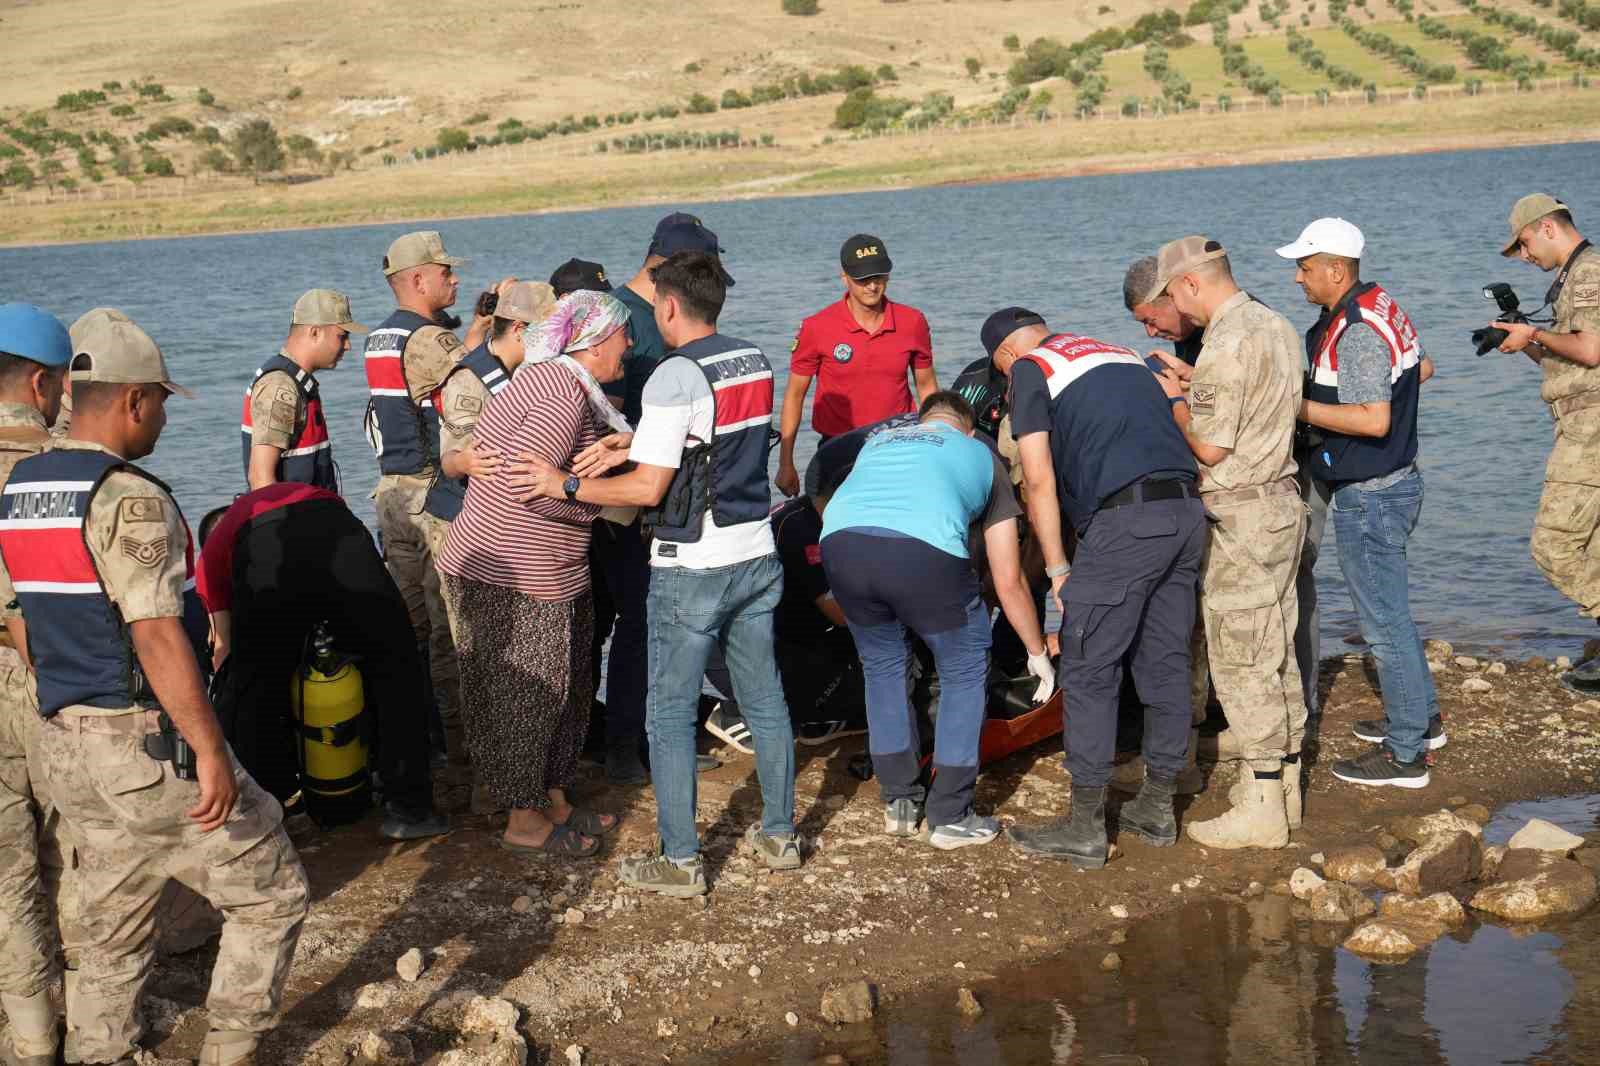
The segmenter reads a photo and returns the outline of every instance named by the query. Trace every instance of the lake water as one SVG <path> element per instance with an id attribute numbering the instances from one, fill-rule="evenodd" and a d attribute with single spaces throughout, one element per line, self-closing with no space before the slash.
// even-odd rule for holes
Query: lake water
<path id="1" fill-rule="evenodd" d="M 1076 178 L 1009 184 L 697 205 L 694 209 L 719 234 L 737 282 L 723 315 L 724 331 L 758 342 L 782 368 L 799 320 L 838 297 L 837 247 L 852 232 L 881 235 L 897 264 L 891 295 L 924 310 L 932 324 L 939 379 L 947 383 L 980 351 L 977 329 L 988 312 L 1011 303 L 1033 307 L 1056 327 L 1146 348 L 1149 342 L 1121 305 L 1120 284 L 1127 263 L 1173 237 L 1202 230 L 1229 247 L 1240 282 L 1303 328 L 1316 317 L 1293 282 L 1293 266 L 1272 253 L 1317 215 L 1340 215 L 1361 225 L 1369 243 L 1364 275 L 1385 285 L 1409 311 L 1440 371 L 1424 392 L 1421 437 L 1428 498 L 1411 551 L 1413 609 L 1426 634 L 1505 653 L 1575 654 L 1595 629 L 1543 580 L 1528 558 L 1527 542 L 1552 434 L 1535 367 L 1521 356 L 1474 358 L 1467 334 L 1490 317 L 1481 286 L 1505 279 L 1536 305 L 1551 278 L 1500 256 L 1510 203 L 1537 187 L 1574 200 L 1580 223 L 1594 217 L 1578 193 L 1593 186 L 1600 144 Z M 161 343 L 176 377 L 201 393 L 197 403 L 173 402 L 169 428 L 148 467 L 171 482 L 191 520 L 243 489 L 238 427 L 243 391 L 255 368 L 279 347 L 294 299 L 307 288 L 327 285 L 350 293 L 357 318 L 376 325 L 391 308 L 378 263 L 393 236 L 423 226 L 441 230 L 452 253 L 469 257 L 457 312 L 467 314 L 477 291 L 506 274 L 540 278 L 571 255 L 602 262 L 615 282 L 632 276 L 662 207 L 295 232 L 0 250 L 0 299 L 36 302 L 68 320 L 96 304 L 122 307 Z M 369 521 L 377 466 L 360 429 L 366 396 L 358 351 L 320 380 L 346 496 Z M 1335 563 L 1331 527 L 1320 565 L 1328 654 L 1357 627 Z"/>

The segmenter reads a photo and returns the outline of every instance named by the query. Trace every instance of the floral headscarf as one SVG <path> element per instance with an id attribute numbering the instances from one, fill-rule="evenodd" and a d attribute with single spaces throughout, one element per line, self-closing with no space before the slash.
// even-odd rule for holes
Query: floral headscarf
<path id="1" fill-rule="evenodd" d="M 526 362 L 530 364 L 559 361 L 576 377 L 585 390 L 596 418 L 619 432 L 628 432 L 631 427 L 608 399 L 592 374 L 568 354 L 592 347 L 626 325 L 630 312 L 618 299 L 604 292 L 577 290 L 560 298 L 553 313 L 542 322 L 530 325 L 524 335 Z"/>

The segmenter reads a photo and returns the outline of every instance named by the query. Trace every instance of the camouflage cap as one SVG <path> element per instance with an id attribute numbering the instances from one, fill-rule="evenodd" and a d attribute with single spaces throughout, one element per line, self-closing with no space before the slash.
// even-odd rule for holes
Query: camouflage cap
<path id="1" fill-rule="evenodd" d="M 1516 254 L 1519 244 L 1521 231 L 1527 226 L 1556 211 L 1569 210 L 1566 204 L 1546 193 L 1535 193 L 1523 197 L 1516 202 L 1509 215 L 1510 234 L 1508 243 L 1502 249 L 1502 255 L 1508 257 Z"/>
<path id="2" fill-rule="evenodd" d="M 292 324 L 306 326 L 338 326 L 350 332 L 369 333 L 370 328 L 353 320 L 348 297 L 340 292 L 328 289 L 314 289 L 306 292 L 295 303 L 292 315 Z"/>
<path id="3" fill-rule="evenodd" d="M 403 235 L 391 243 L 383 262 L 384 273 L 386 277 L 406 269 L 429 264 L 437 264 L 454 268 L 463 266 L 468 260 L 448 255 L 445 251 L 441 236 L 437 231 L 417 231 Z"/>
<path id="4" fill-rule="evenodd" d="M 508 286 L 500 293 L 494 312 L 495 316 L 530 323 L 543 322 L 556 308 L 556 298 L 553 287 L 543 282 L 519 281 Z"/>
<path id="5" fill-rule="evenodd" d="M 1162 296 L 1172 281 L 1207 262 L 1224 258 L 1227 254 L 1221 244 L 1202 235 L 1192 235 L 1169 242 L 1162 246 L 1157 255 L 1156 275 L 1151 288 L 1140 303 L 1150 303 Z"/>
<path id="6" fill-rule="evenodd" d="M 194 398 L 193 392 L 171 380 L 162 352 L 150 336 L 119 310 L 101 307 L 93 309 L 78 318 L 70 330 L 74 356 L 70 377 L 72 381 L 130 384 L 160 384 L 168 391 L 190 399 Z"/>

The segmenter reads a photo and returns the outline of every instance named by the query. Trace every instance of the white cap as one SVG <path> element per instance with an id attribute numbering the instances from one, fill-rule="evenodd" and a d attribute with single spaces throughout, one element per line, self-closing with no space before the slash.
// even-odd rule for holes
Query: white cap
<path id="1" fill-rule="evenodd" d="M 1365 243 L 1361 230 L 1353 224 L 1341 218 L 1326 217 L 1318 219 L 1306 226 L 1294 243 L 1278 248 L 1276 254 L 1286 259 L 1297 260 L 1318 254 L 1328 254 L 1359 260 L 1363 254 Z"/>

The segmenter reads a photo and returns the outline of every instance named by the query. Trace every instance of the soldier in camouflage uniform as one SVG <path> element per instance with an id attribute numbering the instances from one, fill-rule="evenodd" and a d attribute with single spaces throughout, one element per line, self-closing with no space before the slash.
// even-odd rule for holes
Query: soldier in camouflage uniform
<path id="1" fill-rule="evenodd" d="M 1200 464 L 1202 498 L 1214 519 L 1200 588 L 1212 680 L 1242 754 L 1250 783 L 1229 798 L 1234 805 L 1221 817 L 1188 825 L 1187 834 L 1204 845 L 1221 848 L 1284 847 L 1289 835 L 1287 790 L 1300 788 L 1298 760 L 1307 714 L 1293 648 L 1298 614 L 1296 575 L 1305 538 L 1307 510 L 1299 494 L 1292 444 L 1303 392 L 1304 342 L 1288 321 L 1238 289 L 1221 245 L 1198 235 L 1165 244 L 1158 256 L 1157 280 L 1145 303 L 1168 294 L 1181 314 L 1206 326 L 1186 402 L 1173 409 Z M 1178 376 L 1169 370 L 1162 379 L 1170 398 L 1186 395 Z"/>
<path id="2" fill-rule="evenodd" d="M 31 678 L 8 628 L 0 628 L 0 1001 L 11 1024 L 0 1037 L 0 1063 L 51 1066 L 58 1043 L 56 1012 L 48 994 L 55 977 L 58 946 L 63 939 L 76 950 L 70 918 L 75 895 L 59 840 L 59 818 L 37 772 L 37 740 L 41 724 Z M 0 483 L 6 481 L 17 461 L 45 450 L 49 442 L 49 425 L 57 416 L 71 344 L 67 329 L 54 317 L 32 305 L 11 304 L 0 307 Z M 9 583 L 0 583 L 0 621 L 19 617 Z M 58 937 L 58 922 L 67 933 Z"/>
<path id="3" fill-rule="evenodd" d="M 1532 558 L 1553 586 L 1578 605 L 1584 616 L 1600 618 L 1600 442 L 1600 255 L 1574 226 L 1569 208 L 1556 198 L 1540 192 L 1518 200 L 1510 215 L 1510 239 L 1502 255 L 1517 257 L 1546 271 L 1560 271 L 1546 301 L 1553 303 L 1554 323 L 1548 329 L 1526 324 L 1494 323 L 1509 334 L 1499 350 L 1524 353 L 1543 369 L 1542 399 L 1549 405 L 1555 424 L 1555 443 L 1550 456 L 1530 543 Z M 1579 665 L 1562 680 L 1587 695 L 1600 694 L 1600 656 Z"/>
<path id="4" fill-rule="evenodd" d="M 165 397 L 177 390 L 153 341 L 121 313 L 99 308 L 77 322 L 73 338 L 74 423 L 68 439 L 15 465 L 0 510 L 0 559 L 23 612 L 20 653 L 34 665 L 42 724 L 39 745 L 43 777 L 77 844 L 83 947 L 73 1023 L 82 1062 L 131 1064 L 141 1030 L 138 1000 L 155 952 L 157 903 L 168 880 L 178 880 L 209 900 L 225 917 L 208 1003 L 211 1024 L 198 1061 L 206 1066 L 254 1063 L 256 1041 L 276 1020 L 284 979 L 307 907 L 308 886 L 298 858 L 281 826 L 282 810 L 234 761 L 206 696 L 199 654 L 205 639 L 204 610 L 193 590 L 193 553 L 186 524 L 165 486 L 127 461 L 150 453 L 165 423 Z M 193 766 L 178 777 L 179 738 L 193 749 Z"/>

